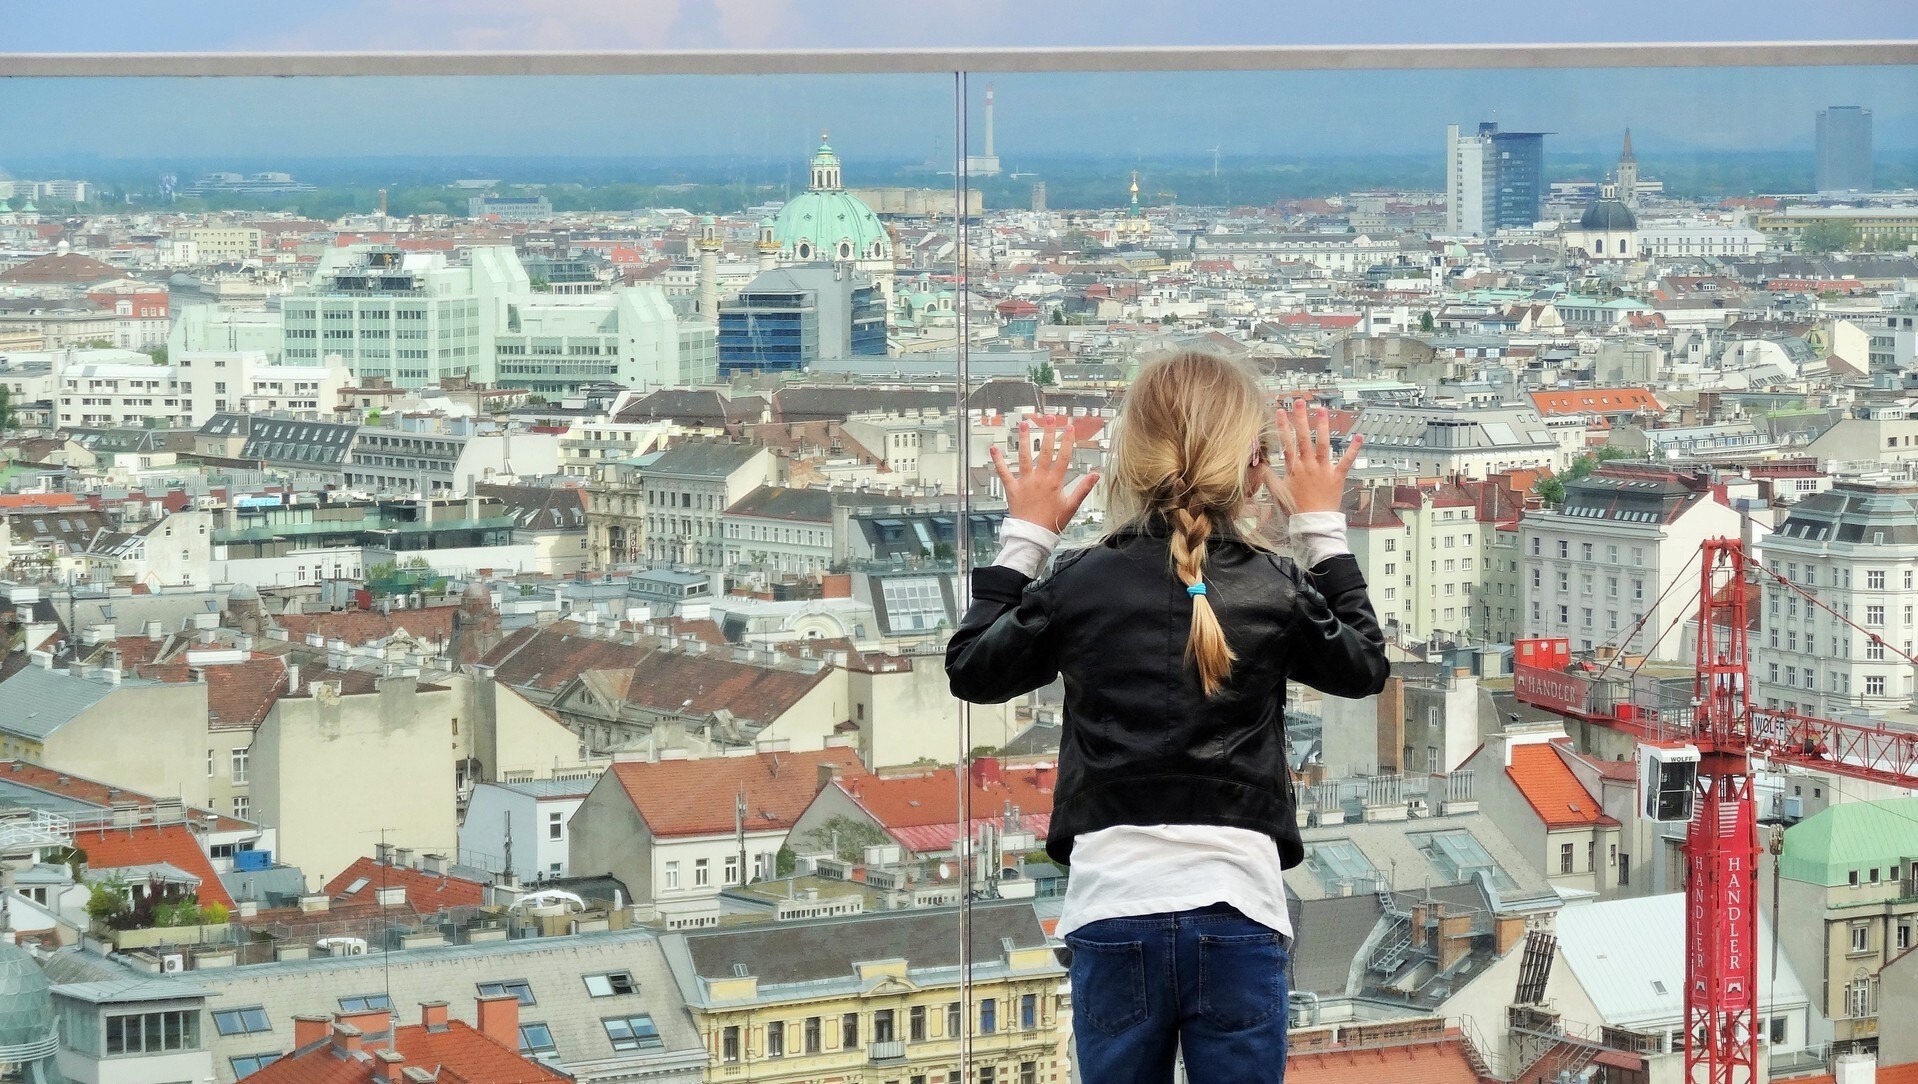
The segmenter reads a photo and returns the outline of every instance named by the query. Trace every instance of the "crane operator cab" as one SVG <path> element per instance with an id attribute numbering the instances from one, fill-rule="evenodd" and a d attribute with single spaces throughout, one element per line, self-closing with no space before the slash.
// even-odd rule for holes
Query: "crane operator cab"
<path id="1" fill-rule="evenodd" d="M 1667 823 L 1690 821 L 1701 755 L 1695 745 L 1684 744 L 1646 744 L 1638 745 L 1638 780 L 1642 814 L 1647 820 Z"/>

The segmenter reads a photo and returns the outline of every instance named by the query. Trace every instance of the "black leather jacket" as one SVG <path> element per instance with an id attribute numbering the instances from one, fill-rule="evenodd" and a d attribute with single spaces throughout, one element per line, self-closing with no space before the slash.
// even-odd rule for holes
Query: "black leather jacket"
<path id="1" fill-rule="evenodd" d="M 947 647 L 947 671 L 954 696 L 977 703 L 1000 703 L 1064 677 L 1065 716 L 1047 852 L 1067 863 L 1077 835 L 1114 825 L 1205 824 L 1250 828 L 1273 836 L 1287 869 L 1303 860 L 1284 732 L 1285 682 L 1294 679 L 1330 695 L 1353 698 L 1379 693 L 1388 675 L 1383 638 L 1355 558 L 1335 555 L 1303 574 L 1293 562 L 1220 535 L 1211 540 L 1204 574 L 1209 597 L 1237 659 L 1220 695 L 1207 699 L 1185 654 L 1192 603 L 1172 569 L 1163 528 L 1151 528 L 1057 556 L 1051 575 L 1036 581 L 1009 567 L 975 568 L 971 580 L 973 601 Z"/>

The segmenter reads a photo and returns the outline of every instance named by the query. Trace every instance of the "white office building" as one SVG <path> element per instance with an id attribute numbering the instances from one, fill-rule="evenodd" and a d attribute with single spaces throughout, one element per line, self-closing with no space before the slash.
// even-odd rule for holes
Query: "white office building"
<path id="1" fill-rule="evenodd" d="M 1556 473 L 1568 467 L 1571 455 L 1558 436 L 1531 405 L 1499 405 L 1489 406 L 1437 405 L 1429 406 L 1374 406 L 1366 408 L 1354 424 L 1353 431 L 1363 437 L 1366 454 L 1374 464 L 1388 464 L 1418 477 L 1482 479 L 1495 472 L 1547 468 Z"/>
<path id="2" fill-rule="evenodd" d="M 1495 164 L 1492 138 L 1481 134 L 1462 134 L 1459 125 L 1448 125 L 1446 134 L 1447 156 L 1447 180 L 1446 233 L 1458 235 L 1483 235 L 1490 232 L 1495 219 Z"/>
<path id="3" fill-rule="evenodd" d="M 536 292 L 514 249 L 495 245 L 464 250 L 458 262 L 439 252 L 406 252 L 390 246 L 365 245 L 327 251 L 315 273 L 313 287 L 284 301 L 285 361 L 308 365 L 329 354 L 339 354 L 356 379 L 383 378 L 409 390 L 434 385 L 451 376 L 521 387 L 549 396 L 569 394 L 588 384 L 609 381 L 644 389 L 711 381 L 717 372 L 717 332 L 708 324 L 679 322 L 663 292 L 652 286 L 624 287 L 605 293 L 563 294 Z"/>

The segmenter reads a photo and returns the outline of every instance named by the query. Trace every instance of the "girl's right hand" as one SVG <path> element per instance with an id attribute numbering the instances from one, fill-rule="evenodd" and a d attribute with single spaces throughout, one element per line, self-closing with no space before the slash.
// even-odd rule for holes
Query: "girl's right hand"
<path id="1" fill-rule="evenodd" d="M 1075 442 L 1070 437 L 1070 421 L 1048 415 L 1042 417 L 1042 427 L 1048 433 L 1036 455 L 1030 445 L 1030 420 L 1021 420 L 1018 432 L 1018 472 L 1011 472 L 1001 448 L 992 445 L 989 454 L 1006 494 L 1009 517 L 1033 523 L 1056 534 L 1063 531 L 1098 481 L 1097 473 L 1089 473 L 1068 487 L 1064 484 Z"/>
<path id="2" fill-rule="evenodd" d="M 1346 452 L 1335 460 L 1331 455 L 1330 412 L 1314 406 L 1308 415 L 1305 399 L 1293 400 L 1290 411 L 1280 407 L 1276 415 L 1277 442 L 1285 465 L 1285 478 L 1279 479 L 1268 465 L 1265 469 L 1265 485 L 1291 514 L 1341 510 L 1346 478 L 1363 442 L 1356 433 L 1350 436 Z"/>

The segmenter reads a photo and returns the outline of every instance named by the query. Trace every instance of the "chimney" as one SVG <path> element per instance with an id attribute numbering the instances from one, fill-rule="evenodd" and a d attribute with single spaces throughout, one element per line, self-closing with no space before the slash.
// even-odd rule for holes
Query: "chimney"
<path id="1" fill-rule="evenodd" d="M 439 854 L 423 854 L 421 858 L 420 868 L 427 873 L 438 876 L 446 876 L 446 856 Z"/>
<path id="2" fill-rule="evenodd" d="M 296 663 L 287 663 L 286 668 L 288 681 L 287 690 L 288 694 L 297 694 L 300 687 L 300 666 Z"/>
<path id="3" fill-rule="evenodd" d="M 518 1051 L 520 1043 L 518 1028 L 519 1022 L 519 999 L 514 993 L 477 998 L 477 1030 L 509 1049 Z"/>
<path id="4" fill-rule="evenodd" d="M 330 1017 L 324 1014 L 301 1014 L 295 1016 L 294 1051 L 302 1050 L 327 1038 Z"/>
<path id="5" fill-rule="evenodd" d="M 1876 1059 L 1874 1054 L 1866 1053 L 1849 1053 L 1840 1055 L 1835 1059 L 1833 1067 L 1834 1084 L 1875 1084 Z"/>
<path id="6" fill-rule="evenodd" d="M 386 1084 L 400 1084 L 404 1079 L 403 1071 L 405 1058 L 403 1054 L 395 1049 L 388 1048 L 375 1051 L 375 1079 Z"/>
<path id="7" fill-rule="evenodd" d="M 1526 930 L 1525 918 L 1518 915 L 1498 915 L 1495 919 L 1495 950 L 1500 956 L 1509 951 L 1525 938 Z"/>
<path id="8" fill-rule="evenodd" d="M 819 763 L 817 767 L 817 783 L 815 793 L 821 792 L 829 786 L 836 777 L 837 771 L 837 765 L 830 763 Z"/>
<path id="9" fill-rule="evenodd" d="M 343 1057 L 350 1057 L 358 1053 L 361 1047 L 362 1033 L 357 1027 L 342 1021 L 331 1024 L 331 1037 L 333 1049 Z"/>
<path id="10" fill-rule="evenodd" d="M 423 1002 L 420 1004 L 422 1025 L 430 1032 L 445 1032 L 449 1026 L 449 1003 L 443 1000 Z"/>

